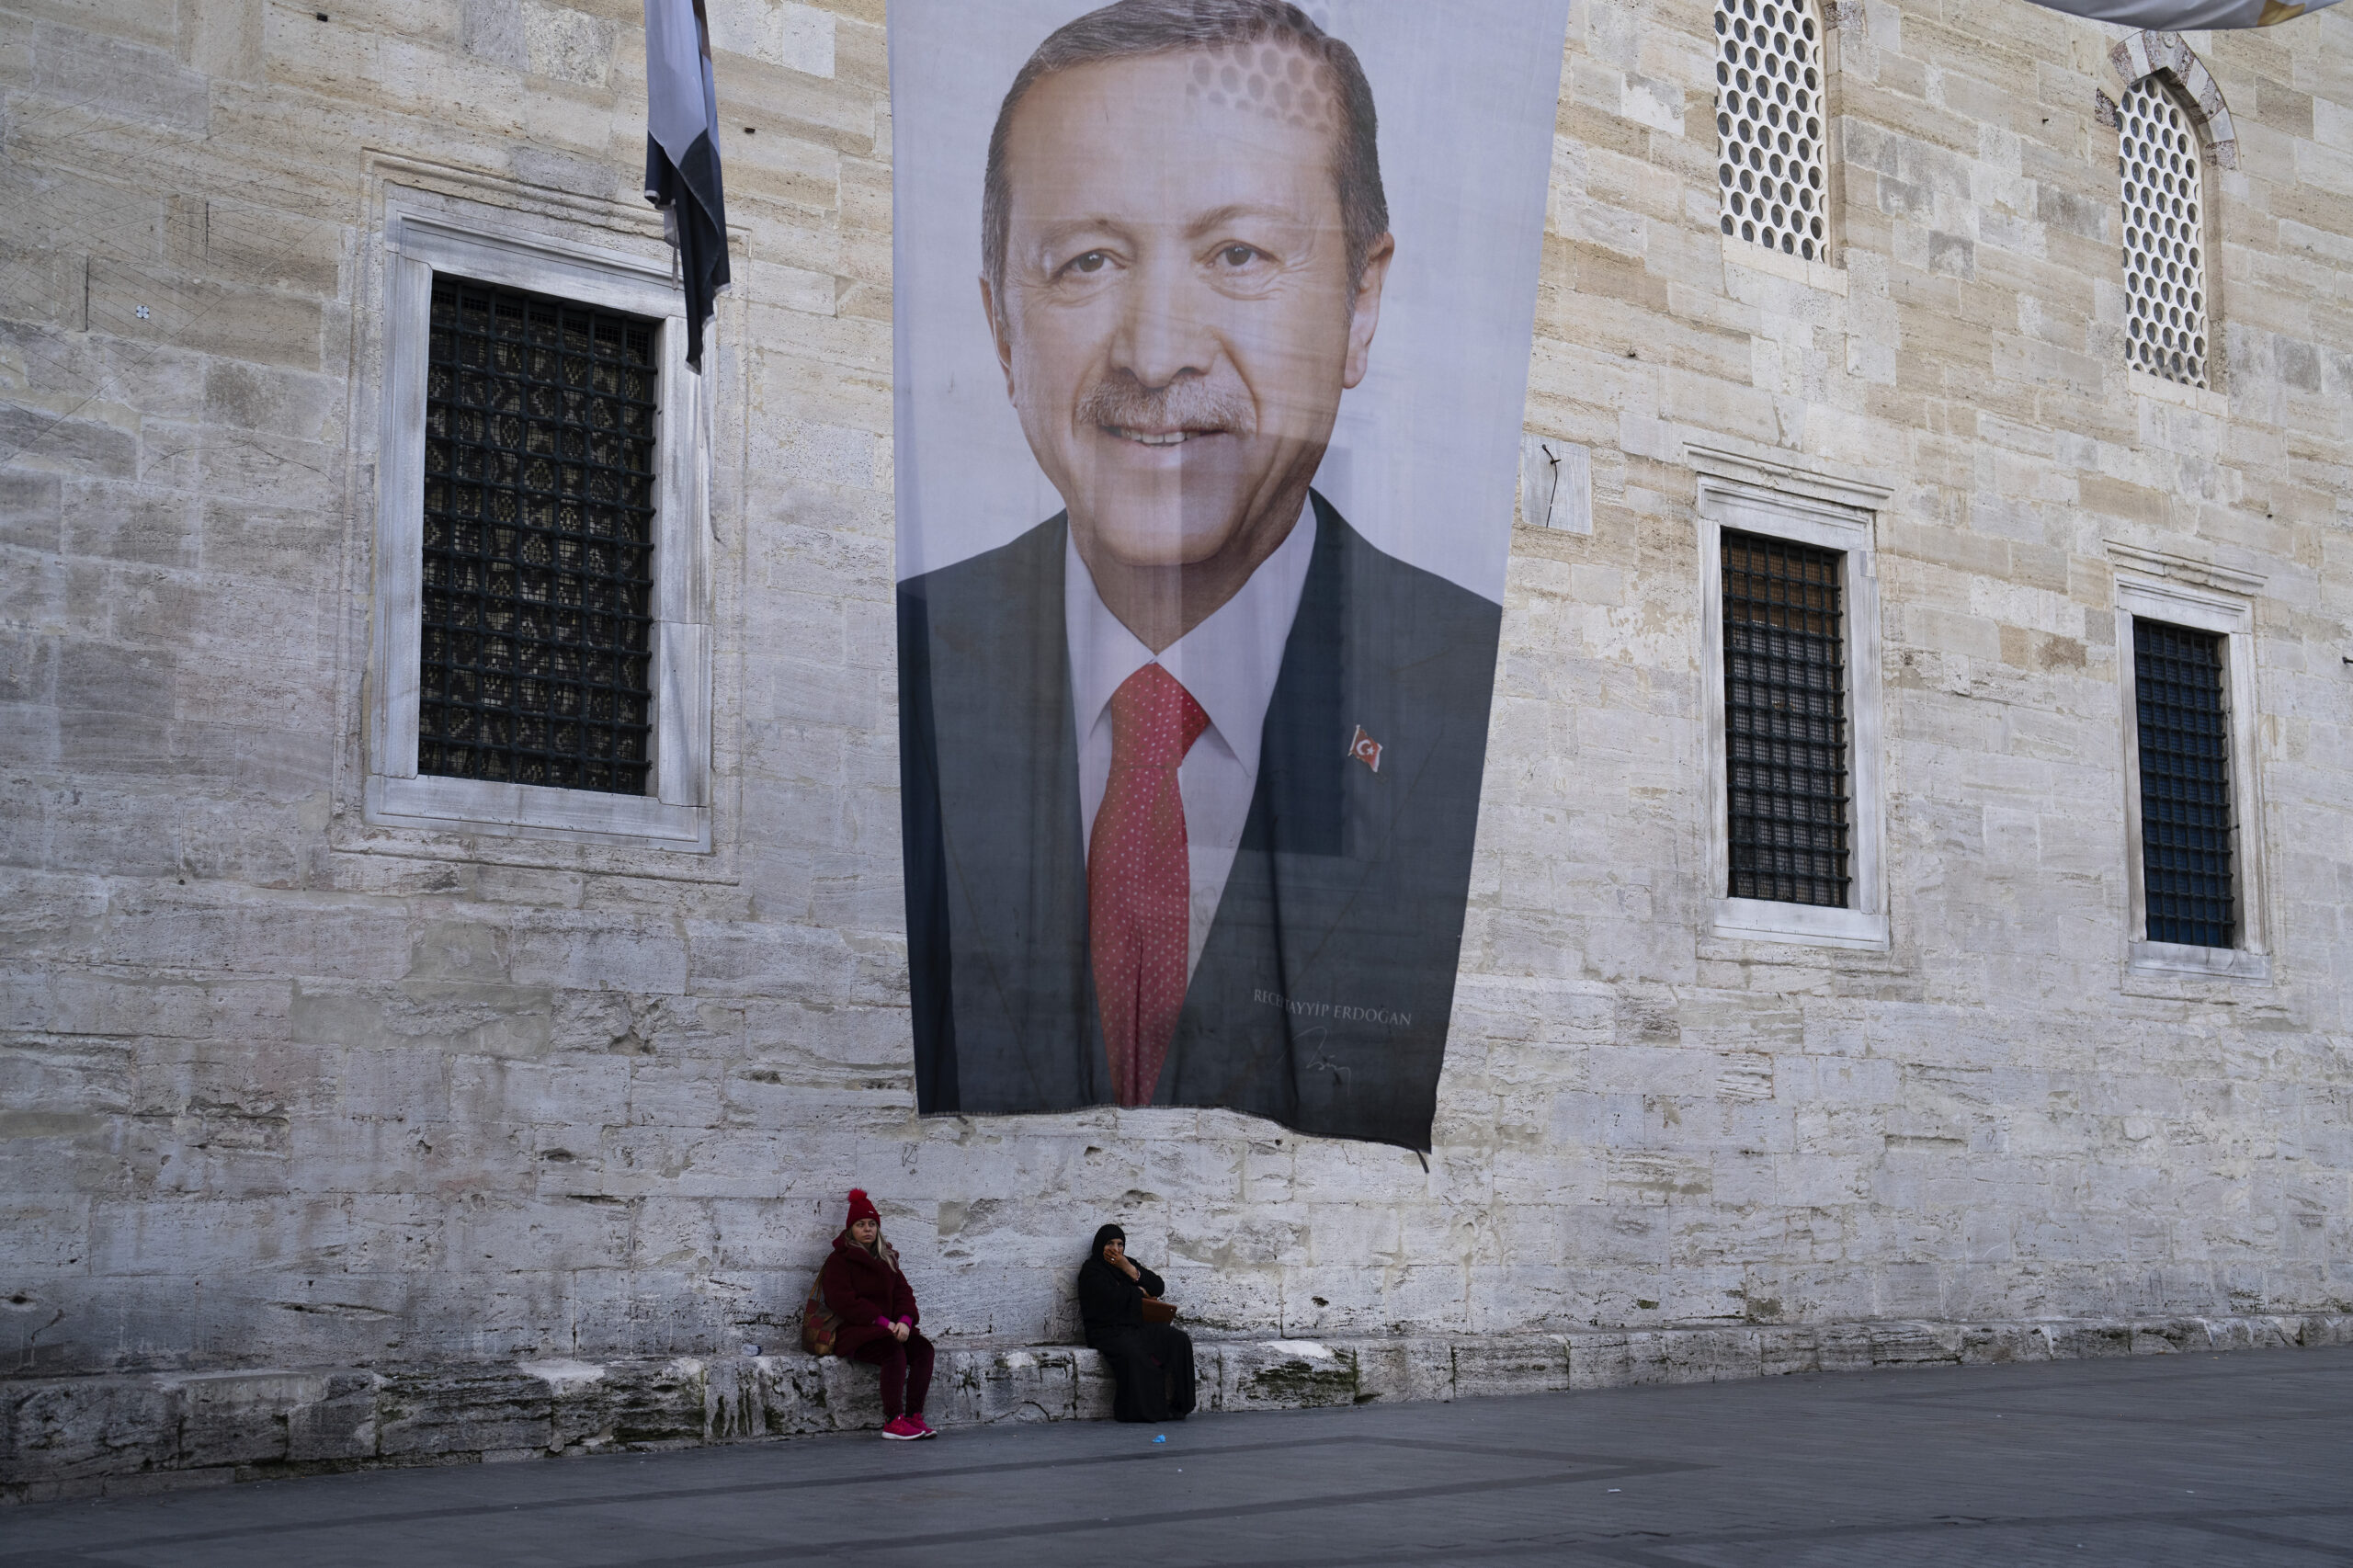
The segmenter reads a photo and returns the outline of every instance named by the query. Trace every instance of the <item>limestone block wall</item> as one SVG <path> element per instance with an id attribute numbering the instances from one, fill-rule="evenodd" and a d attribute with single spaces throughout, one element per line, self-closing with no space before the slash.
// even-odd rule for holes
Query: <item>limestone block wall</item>
<path id="1" fill-rule="evenodd" d="M 1068 1336 L 1067 1276 L 1097 1221 L 1120 1217 L 1206 1335 L 1471 1335 L 1685 1326 L 2341 1312 L 2353 1308 L 2353 967 L 2347 440 L 2353 389 L 2353 18 L 2191 40 L 2234 116 L 2237 167 L 2215 172 L 2219 389 L 2191 396 L 2127 375 L 2110 49 L 2119 33 L 2009 0 L 1835 7 L 1832 265 L 1761 265 L 1718 236 L 1711 12 L 1696 0 L 1580 0 L 1564 66 L 1528 426 L 1590 449 L 1593 531 L 1517 530 L 1471 919 L 1434 1155 L 1315 1141 L 1225 1113 L 917 1119 L 906 1037 L 892 644 L 890 152 L 882 0 L 712 0 L 736 270 L 713 361 L 717 809 L 708 856 L 371 826 L 361 812 L 388 195 L 658 258 L 642 200 L 643 66 L 637 0 L 0 0 L 0 1353 L 10 1374 L 704 1355 L 784 1342 L 849 1184 L 872 1189 L 943 1338 L 1023 1344 Z M 1709 936 L 1695 443 L 1892 490 L 1876 520 L 1891 948 L 1868 953 Z M 2252 580 L 2268 980 L 2165 977 L 2130 970 L 2115 576 L 2120 547 Z"/>

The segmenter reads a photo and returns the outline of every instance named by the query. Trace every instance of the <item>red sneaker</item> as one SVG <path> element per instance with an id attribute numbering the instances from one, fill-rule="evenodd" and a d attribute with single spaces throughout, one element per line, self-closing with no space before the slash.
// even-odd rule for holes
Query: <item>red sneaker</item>
<path id="1" fill-rule="evenodd" d="M 881 1430 L 881 1436 L 887 1440 L 917 1440 L 930 1434 L 920 1424 L 904 1415 L 888 1421 Z"/>
<path id="2" fill-rule="evenodd" d="M 925 1438 L 936 1437 L 939 1435 L 921 1414 L 913 1414 L 906 1418 L 918 1429 L 917 1437 Z"/>

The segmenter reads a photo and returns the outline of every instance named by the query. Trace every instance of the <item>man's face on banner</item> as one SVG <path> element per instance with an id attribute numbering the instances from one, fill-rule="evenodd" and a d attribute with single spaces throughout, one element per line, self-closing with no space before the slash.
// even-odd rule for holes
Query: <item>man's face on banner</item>
<path id="1" fill-rule="evenodd" d="M 1369 260 L 1360 284 L 1351 279 L 1334 165 L 1340 110 L 1318 67 L 1303 71 L 1321 109 L 1297 118 L 1265 113 L 1265 100 L 1211 102 L 1222 56 L 1183 51 L 1083 65 L 1045 77 L 1017 107 L 1005 158 L 1011 199 L 1002 298 L 987 301 L 1010 394 L 1036 458 L 1066 503 L 1084 553 L 1138 567 L 1190 566 L 1222 558 L 1262 559 L 1289 530 L 1327 445 L 1343 392 L 1364 376 L 1390 248 L 1385 237 Z"/>

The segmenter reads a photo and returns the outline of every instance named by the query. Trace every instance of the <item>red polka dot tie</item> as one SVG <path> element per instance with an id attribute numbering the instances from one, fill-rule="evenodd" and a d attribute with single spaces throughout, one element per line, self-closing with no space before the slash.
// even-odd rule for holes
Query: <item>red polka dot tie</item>
<path id="1" fill-rule="evenodd" d="M 1187 983 L 1190 881 L 1187 830 L 1176 770 L 1209 722 L 1204 711 L 1181 684 L 1157 665 L 1146 665 L 1122 683 L 1111 699 L 1113 753 L 1107 787 L 1092 827 L 1087 868 L 1091 956 L 1101 1020 L 1117 1102 L 1127 1107 L 1150 1103 L 1182 1005 Z"/>

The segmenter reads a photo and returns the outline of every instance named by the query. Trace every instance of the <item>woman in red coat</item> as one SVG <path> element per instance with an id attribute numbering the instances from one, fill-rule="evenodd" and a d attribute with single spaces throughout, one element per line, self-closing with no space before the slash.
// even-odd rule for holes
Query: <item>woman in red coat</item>
<path id="1" fill-rule="evenodd" d="M 919 1314 L 914 1294 L 899 1267 L 896 1251 L 881 1238 L 880 1213 L 861 1188 L 849 1192 L 847 1221 L 820 1273 L 819 1285 L 825 1306 L 841 1323 L 835 1342 L 835 1354 L 878 1365 L 886 1421 L 881 1436 L 892 1440 L 913 1440 L 938 1436 L 922 1415 L 934 1366 L 934 1346 L 916 1330 Z"/>

